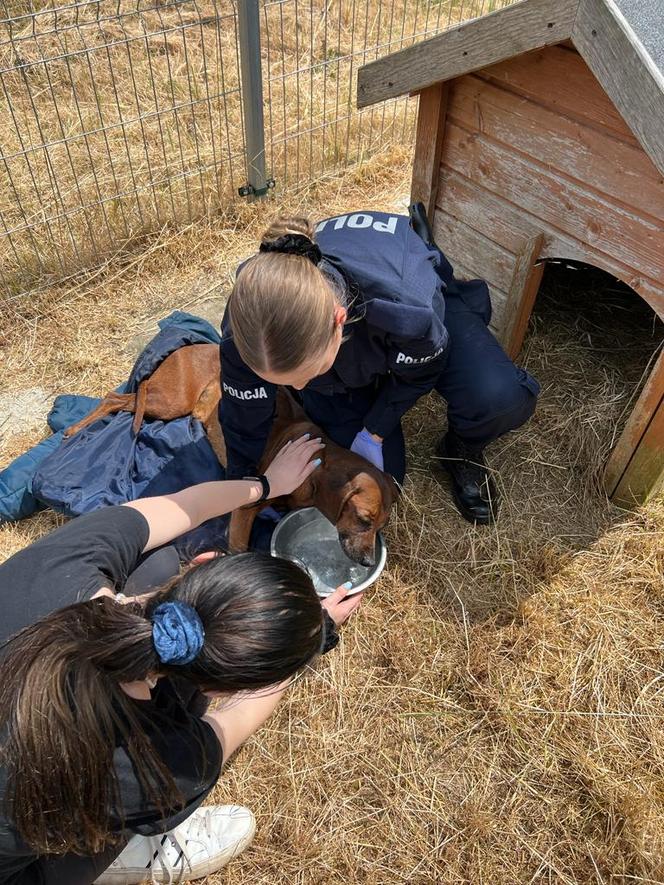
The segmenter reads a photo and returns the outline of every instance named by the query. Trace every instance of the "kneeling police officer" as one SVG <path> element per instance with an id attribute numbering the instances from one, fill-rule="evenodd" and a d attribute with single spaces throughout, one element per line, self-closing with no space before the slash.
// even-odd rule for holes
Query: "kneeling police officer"
<path id="1" fill-rule="evenodd" d="M 362 455 L 401 482 L 407 469 L 401 418 L 424 395 L 435 389 L 447 403 L 448 430 L 438 443 L 436 454 L 451 477 L 455 504 L 466 519 L 486 525 L 498 515 L 498 494 L 483 457 L 486 445 L 527 421 L 534 412 L 539 386 L 534 378 L 511 361 L 488 328 L 492 309 L 486 282 L 455 280 L 452 267 L 433 240 L 420 203 L 407 216 L 369 211 L 328 218 L 314 228 L 307 218 L 279 217 L 265 232 L 258 252 L 241 266 L 223 319 L 221 353 L 223 384 L 220 418 L 227 448 L 229 478 L 253 474 L 263 451 L 273 419 L 277 384 L 297 389 L 306 412 L 334 441 Z"/>

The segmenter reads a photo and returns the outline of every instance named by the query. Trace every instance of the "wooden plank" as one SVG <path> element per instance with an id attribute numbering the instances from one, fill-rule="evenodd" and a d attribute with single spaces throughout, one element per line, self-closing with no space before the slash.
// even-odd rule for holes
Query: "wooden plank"
<path id="1" fill-rule="evenodd" d="M 489 327 L 495 335 L 499 338 L 501 337 L 507 299 L 507 294 L 493 284 L 489 283 L 490 294 L 492 309 L 492 319 Z M 451 262 L 454 268 L 454 275 L 457 280 L 485 279 L 475 271 L 455 260 Z"/>
<path id="2" fill-rule="evenodd" d="M 652 160 L 658 169 L 664 174 L 664 128 L 661 123 L 664 118 L 664 73 L 657 68 L 615 5 L 611 0 L 581 0 L 572 34 L 573 42 Z"/>
<path id="3" fill-rule="evenodd" d="M 470 280 L 478 278 L 477 273 L 456 260 L 452 261 L 451 256 L 445 255 L 453 266 L 455 278 L 461 280 Z"/>
<path id="4" fill-rule="evenodd" d="M 436 210 L 433 223 L 434 236 L 437 242 L 454 268 L 455 277 L 460 280 L 481 279 L 487 282 L 490 292 L 492 307 L 492 329 L 497 337 L 501 338 L 507 299 L 506 291 L 513 274 L 514 256 L 456 219 Z"/>
<path id="5" fill-rule="evenodd" d="M 516 94 L 535 100 L 557 112 L 591 126 L 610 130 L 615 137 L 635 146 L 639 143 L 613 103 L 601 87 L 583 59 L 577 52 L 571 52 L 562 46 L 550 46 L 509 60 L 498 65 L 482 69 L 477 75 Z M 579 95 L 584 95 L 584 101 L 579 101 Z M 550 88 L 552 83 L 556 84 L 555 89 Z"/>
<path id="6" fill-rule="evenodd" d="M 544 231 L 545 236 L 542 257 L 583 261 L 594 265 L 612 274 L 630 286 L 652 306 L 664 318 L 664 302 L 661 285 L 637 274 L 633 269 L 573 238 L 506 200 L 500 194 L 495 194 L 446 165 L 441 167 L 441 183 L 439 187 L 439 206 L 445 213 L 461 220 L 488 238 L 499 241 L 501 245 L 516 254 L 523 240 Z"/>
<path id="7" fill-rule="evenodd" d="M 430 220 L 434 209 L 438 187 L 440 159 L 449 89 L 447 84 L 438 83 L 422 91 L 419 96 L 416 139 L 411 186 L 411 203 L 422 202 Z"/>
<path id="8" fill-rule="evenodd" d="M 507 301 L 507 294 L 494 286 L 489 285 L 492 309 L 492 315 L 489 327 L 497 339 L 504 345 L 504 328 L 505 308 Z"/>
<path id="9" fill-rule="evenodd" d="M 492 193 L 447 165 L 443 165 L 440 172 L 441 181 L 438 192 L 438 207 L 444 212 L 453 216 L 516 255 L 525 240 L 539 233 L 542 227 L 537 220 L 504 199 L 501 195 Z M 556 234 L 549 228 L 549 239 Z"/>
<path id="10" fill-rule="evenodd" d="M 483 279 L 505 292 L 509 291 L 514 272 L 515 256 L 491 240 L 456 219 L 438 210 L 434 218 L 434 236 L 438 245 L 445 254 L 450 256 L 450 260 L 453 266 L 455 261 L 471 270 L 474 277 Z"/>
<path id="11" fill-rule="evenodd" d="M 456 26 L 435 37 L 372 62 L 360 68 L 358 74 L 357 105 L 362 108 L 383 100 L 423 89 L 439 81 L 445 81 L 545 45 L 555 44 L 570 37 L 579 0 L 526 0 L 482 17 Z"/>
<path id="12" fill-rule="evenodd" d="M 659 405 L 646 431 L 640 441 L 628 466 L 612 496 L 612 501 L 621 506 L 632 507 L 643 503 L 664 487 L 664 399 Z"/>
<path id="13" fill-rule="evenodd" d="M 606 133 L 570 119 L 541 105 L 469 75 L 455 82 L 449 106 L 449 114 L 468 127 L 481 130 L 485 135 L 535 159 L 537 163 L 548 166 L 550 170 L 559 172 L 631 209 L 657 218 L 664 226 L 664 179 L 640 145 L 631 145 L 618 141 Z M 579 91 L 579 103 L 590 100 L 591 96 Z M 601 91 L 601 87 L 593 80 L 592 91 Z"/>
<path id="14" fill-rule="evenodd" d="M 506 303 L 502 337 L 506 351 L 511 358 L 515 359 L 521 349 L 537 294 L 541 283 L 545 265 L 543 261 L 536 263 L 541 255 L 544 239 L 543 235 L 539 234 L 526 240 L 517 256 L 513 278 Z"/>
<path id="15" fill-rule="evenodd" d="M 613 449 L 606 466 L 604 477 L 604 484 L 609 496 L 614 494 L 626 469 L 635 451 L 664 395 L 664 350 L 662 350 L 646 382 L 618 441 Z"/>
<path id="16" fill-rule="evenodd" d="M 637 216 L 594 194 L 502 146 L 481 134 L 463 129 L 449 114 L 444 146 L 443 159 L 463 174 L 517 206 L 525 208 L 529 213 L 607 255 L 649 277 L 656 283 L 664 277 L 664 227 Z M 664 311 L 664 291 L 661 305 Z"/>

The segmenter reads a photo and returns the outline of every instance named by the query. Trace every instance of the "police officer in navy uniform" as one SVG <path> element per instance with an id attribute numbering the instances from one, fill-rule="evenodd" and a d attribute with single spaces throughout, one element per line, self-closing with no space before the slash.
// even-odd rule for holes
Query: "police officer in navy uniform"
<path id="1" fill-rule="evenodd" d="M 313 230 L 307 219 L 280 217 L 265 233 L 259 252 L 240 267 L 222 324 L 222 394 L 220 418 L 228 453 L 228 475 L 232 478 L 254 474 L 270 431 L 278 383 L 297 389 L 306 412 L 337 443 L 359 453 L 401 482 L 407 469 L 401 419 L 420 397 L 435 389 L 447 402 L 448 430 L 436 447 L 440 465 L 450 473 L 455 504 L 466 519 L 485 525 L 498 513 L 498 494 L 483 456 L 487 444 L 522 425 L 534 412 L 539 386 L 534 378 L 510 360 L 488 328 L 492 308 L 486 282 L 455 280 L 452 267 L 433 241 L 421 206 L 411 207 L 411 217 L 373 211 L 357 212 L 324 220 Z"/>

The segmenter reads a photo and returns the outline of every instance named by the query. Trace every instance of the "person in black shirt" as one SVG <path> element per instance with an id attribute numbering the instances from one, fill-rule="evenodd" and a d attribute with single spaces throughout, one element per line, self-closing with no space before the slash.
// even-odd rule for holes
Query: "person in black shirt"
<path id="1" fill-rule="evenodd" d="M 262 478 L 201 484 L 170 495 L 143 499 L 80 516 L 0 564 L 0 593 L 2 604 L 0 676 L 0 882 L 12 885 L 78 885 L 184 881 L 213 873 L 248 844 L 255 828 L 252 814 L 239 806 L 203 806 L 220 773 L 222 763 L 274 710 L 290 678 L 334 642 L 329 628 L 344 621 L 360 602 L 358 595 L 346 601 L 343 587 L 321 604 L 307 575 L 291 563 L 256 553 L 206 559 L 154 591 L 129 597 L 138 587 L 134 571 L 142 556 L 208 519 L 269 496 L 291 493 L 320 462 L 312 459 L 322 443 L 304 438 L 285 446 Z M 209 696 L 237 696 L 218 710 L 206 711 Z"/>

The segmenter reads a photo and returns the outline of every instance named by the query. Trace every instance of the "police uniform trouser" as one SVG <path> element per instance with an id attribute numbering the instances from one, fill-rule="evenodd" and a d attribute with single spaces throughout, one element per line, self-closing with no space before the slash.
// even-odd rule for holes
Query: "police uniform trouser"
<path id="1" fill-rule="evenodd" d="M 446 293 L 446 325 L 450 338 L 447 364 L 434 388 L 447 402 L 448 427 L 471 446 L 483 447 L 504 434 L 519 427 L 529 419 L 535 410 L 539 384 L 530 374 L 512 362 L 488 328 L 491 314 L 489 295 L 485 283 L 449 289 Z M 304 389 L 303 402 L 306 413 L 338 444 L 349 448 L 356 434 L 364 427 L 364 417 L 369 411 L 375 399 L 375 387 L 370 386 L 329 396 Z M 401 483 L 405 474 L 405 447 L 402 429 L 399 425 L 383 442 L 384 467 Z"/>

